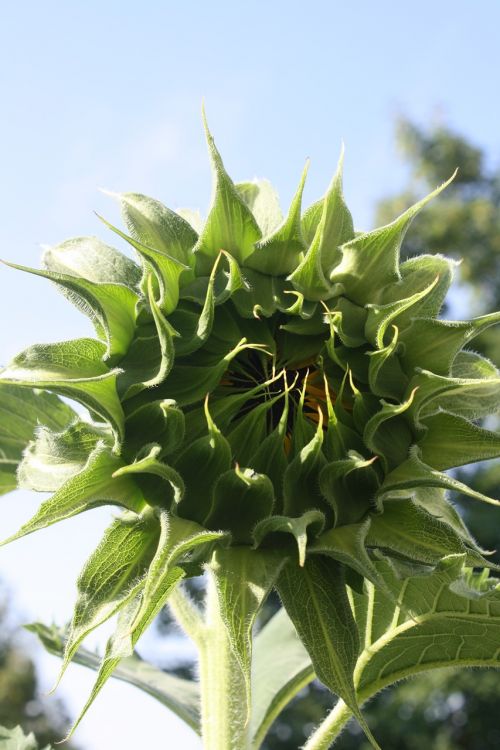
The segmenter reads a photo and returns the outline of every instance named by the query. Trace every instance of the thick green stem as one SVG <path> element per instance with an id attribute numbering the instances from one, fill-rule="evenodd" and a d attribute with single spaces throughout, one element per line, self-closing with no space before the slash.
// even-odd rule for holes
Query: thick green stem
<path id="1" fill-rule="evenodd" d="M 345 726 L 352 716 L 352 712 L 340 698 L 333 709 L 310 737 L 303 747 L 303 750 L 329 750 L 334 742 L 338 737 Z"/>
<path id="2" fill-rule="evenodd" d="M 209 580 L 206 598 L 206 631 L 199 648 L 201 692 L 202 734 L 205 750 L 246 750 L 250 749 L 249 724 L 249 711 L 247 689 L 241 668 L 232 650 L 225 626 L 220 616 L 218 598 L 214 583 Z"/>

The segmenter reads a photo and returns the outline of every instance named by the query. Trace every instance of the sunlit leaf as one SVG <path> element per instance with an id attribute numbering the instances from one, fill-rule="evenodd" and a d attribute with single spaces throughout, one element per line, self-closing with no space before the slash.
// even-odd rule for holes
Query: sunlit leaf
<path id="1" fill-rule="evenodd" d="M 28 390 L 24 388 L 0 382 L 0 495 L 16 488 L 17 484 L 16 473 L 24 451 L 32 439 L 38 425 L 44 426 L 52 430 L 63 430 L 76 416 L 75 412 L 55 395 L 35 390 Z"/>

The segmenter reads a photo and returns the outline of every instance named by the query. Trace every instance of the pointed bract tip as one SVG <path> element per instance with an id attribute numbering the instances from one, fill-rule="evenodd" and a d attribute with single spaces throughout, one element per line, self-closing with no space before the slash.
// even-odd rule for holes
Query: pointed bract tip
<path id="1" fill-rule="evenodd" d="M 307 157 L 302 171 L 299 186 L 298 192 L 300 192 L 301 193 L 304 187 L 310 166 L 311 161 L 309 157 Z"/>
<path id="2" fill-rule="evenodd" d="M 457 167 L 454 171 L 451 176 L 435 189 L 431 195 L 434 195 L 439 193 L 449 186 L 454 180 L 459 172 L 459 168 Z"/>
<path id="3" fill-rule="evenodd" d="M 318 416 L 318 420 L 317 433 L 321 432 L 322 434 L 324 418 L 323 413 L 319 405 L 317 406 Z"/>
<path id="4" fill-rule="evenodd" d="M 352 390 L 354 394 L 359 394 L 360 392 L 359 390 L 356 386 L 354 382 L 353 374 L 351 369 L 348 370 L 349 383 Z"/>
<path id="5" fill-rule="evenodd" d="M 71 730 L 63 739 L 56 741 L 54 741 L 54 745 L 63 745 L 69 741 L 72 737 L 75 730 Z"/>
<path id="6" fill-rule="evenodd" d="M 109 189 L 101 187 L 98 187 L 98 191 L 103 194 L 109 197 L 111 197 L 117 200 L 121 200 L 121 194 L 117 192 L 109 190 Z"/>
<path id="7" fill-rule="evenodd" d="M 212 141 L 213 143 L 213 138 L 209 128 L 205 104 L 205 100 L 202 99 L 201 111 L 202 117 L 202 121 L 206 136 L 208 141 Z"/>
<path id="8" fill-rule="evenodd" d="M 49 697 L 53 695 L 56 691 L 62 679 L 65 670 L 61 669 L 53 685 L 45 694 L 45 696 Z M 63 741 L 65 740 L 61 740 L 61 742 Z"/>
<path id="9" fill-rule="evenodd" d="M 207 423 L 208 429 L 210 433 L 218 432 L 218 428 L 212 418 L 209 409 L 209 393 L 207 393 L 204 402 L 204 410 L 205 416 Z"/>
<path id="10" fill-rule="evenodd" d="M 110 223 L 100 214 L 95 210 L 93 212 L 96 217 L 107 226 L 110 227 L 111 227 Z"/>
<path id="11" fill-rule="evenodd" d="M 337 165 L 336 173 L 335 177 L 342 179 L 342 174 L 344 162 L 345 152 L 345 144 L 342 138 L 341 143 L 340 150 Z"/>

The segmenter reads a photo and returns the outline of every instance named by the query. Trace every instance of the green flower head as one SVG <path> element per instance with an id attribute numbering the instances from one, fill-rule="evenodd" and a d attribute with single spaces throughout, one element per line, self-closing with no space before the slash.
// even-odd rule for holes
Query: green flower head
<path id="1" fill-rule="evenodd" d="M 53 493 L 14 539 L 104 503 L 122 508 L 79 577 L 78 594 L 63 670 L 86 635 L 116 612 L 129 619 L 128 635 L 131 649 L 181 578 L 199 575 L 218 549 L 243 548 L 250 561 L 268 550 L 282 599 L 293 620 L 293 571 L 313 565 L 360 590 L 365 579 L 383 588 L 375 561 L 383 556 L 398 574 L 435 569 L 448 554 L 463 555 L 468 566 L 488 564 L 445 494 L 454 489 L 486 502 L 497 503 L 460 483 L 445 470 L 500 455 L 500 437 L 477 423 L 500 405 L 500 376 L 495 366 L 470 348 L 473 338 L 500 319 L 500 312 L 461 322 L 438 317 L 452 277 L 453 262 L 440 255 L 424 255 L 400 262 L 400 247 L 411 220 L 447 183 L 386 226 L 367 233 L 356 232 L 342 193 L 342 160 L 324 197 L 302 212 L 305 169 L 287 214 L 283 217 L 275 191 L 267 180 L 233 184 L 207 127 L 207 139 L 213 174 L 213 197 L 206 221 L 200 225 L 191 212 L 170 210 L 154 199 L 131 193 L 117 195 L 127 232 L 102 221 L 136 250 L 138 264 L 95 238 L 77 237 L 45 251 L 42 271 L 14 266 L 49 279 L 94 322 L 97 337 L 33 346 L 17 356 L 1 375 L 12 403 L 20 388 L 45 390 L 75 400 L 88 409 L 89 419 L 79 417 L 61 401 L 51 423 L 44 420 L 42 402 L 38 428 L 18 467 L 20 486 Z M 115 661 L 129 648 L 115 640 L 110 652 Z M 101 570 L 102 586 L 95 587 L 95 570 Z"/>

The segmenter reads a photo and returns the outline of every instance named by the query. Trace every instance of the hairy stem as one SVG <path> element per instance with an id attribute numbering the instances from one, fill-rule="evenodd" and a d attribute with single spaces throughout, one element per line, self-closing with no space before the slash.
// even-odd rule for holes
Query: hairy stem
<path id="1" fill-rule="evenodd" d="M 218 598 L 214 583 L 209 579 L 206 598 L 206 616 L 205 635 L 201 642 L 199 651 L 200 663 L 202 734 L 205 750 L 246 750 L 250 747 L 249 726 L 249 710 L 246 687 L 243 672 L 231 648 L 225 625 L 220 616 Z"/>
<path id="2" fill-rule="evenodd" d="M 179 584 L 169 597 L 169 607 L 172 614 L 180 627 L 193 641 L 197 646 L 203 637 L 204 631 L 204 624 L 201 612 L 186 590 Z"/>
<path id="3" fill-rule="evenodd" d="M 340 698 L 333 709 L 313 733 L 303 747 L 303 750 L 328 750 L 339 736 L 347 723 L 352 716 L 352 712 Z"/>

